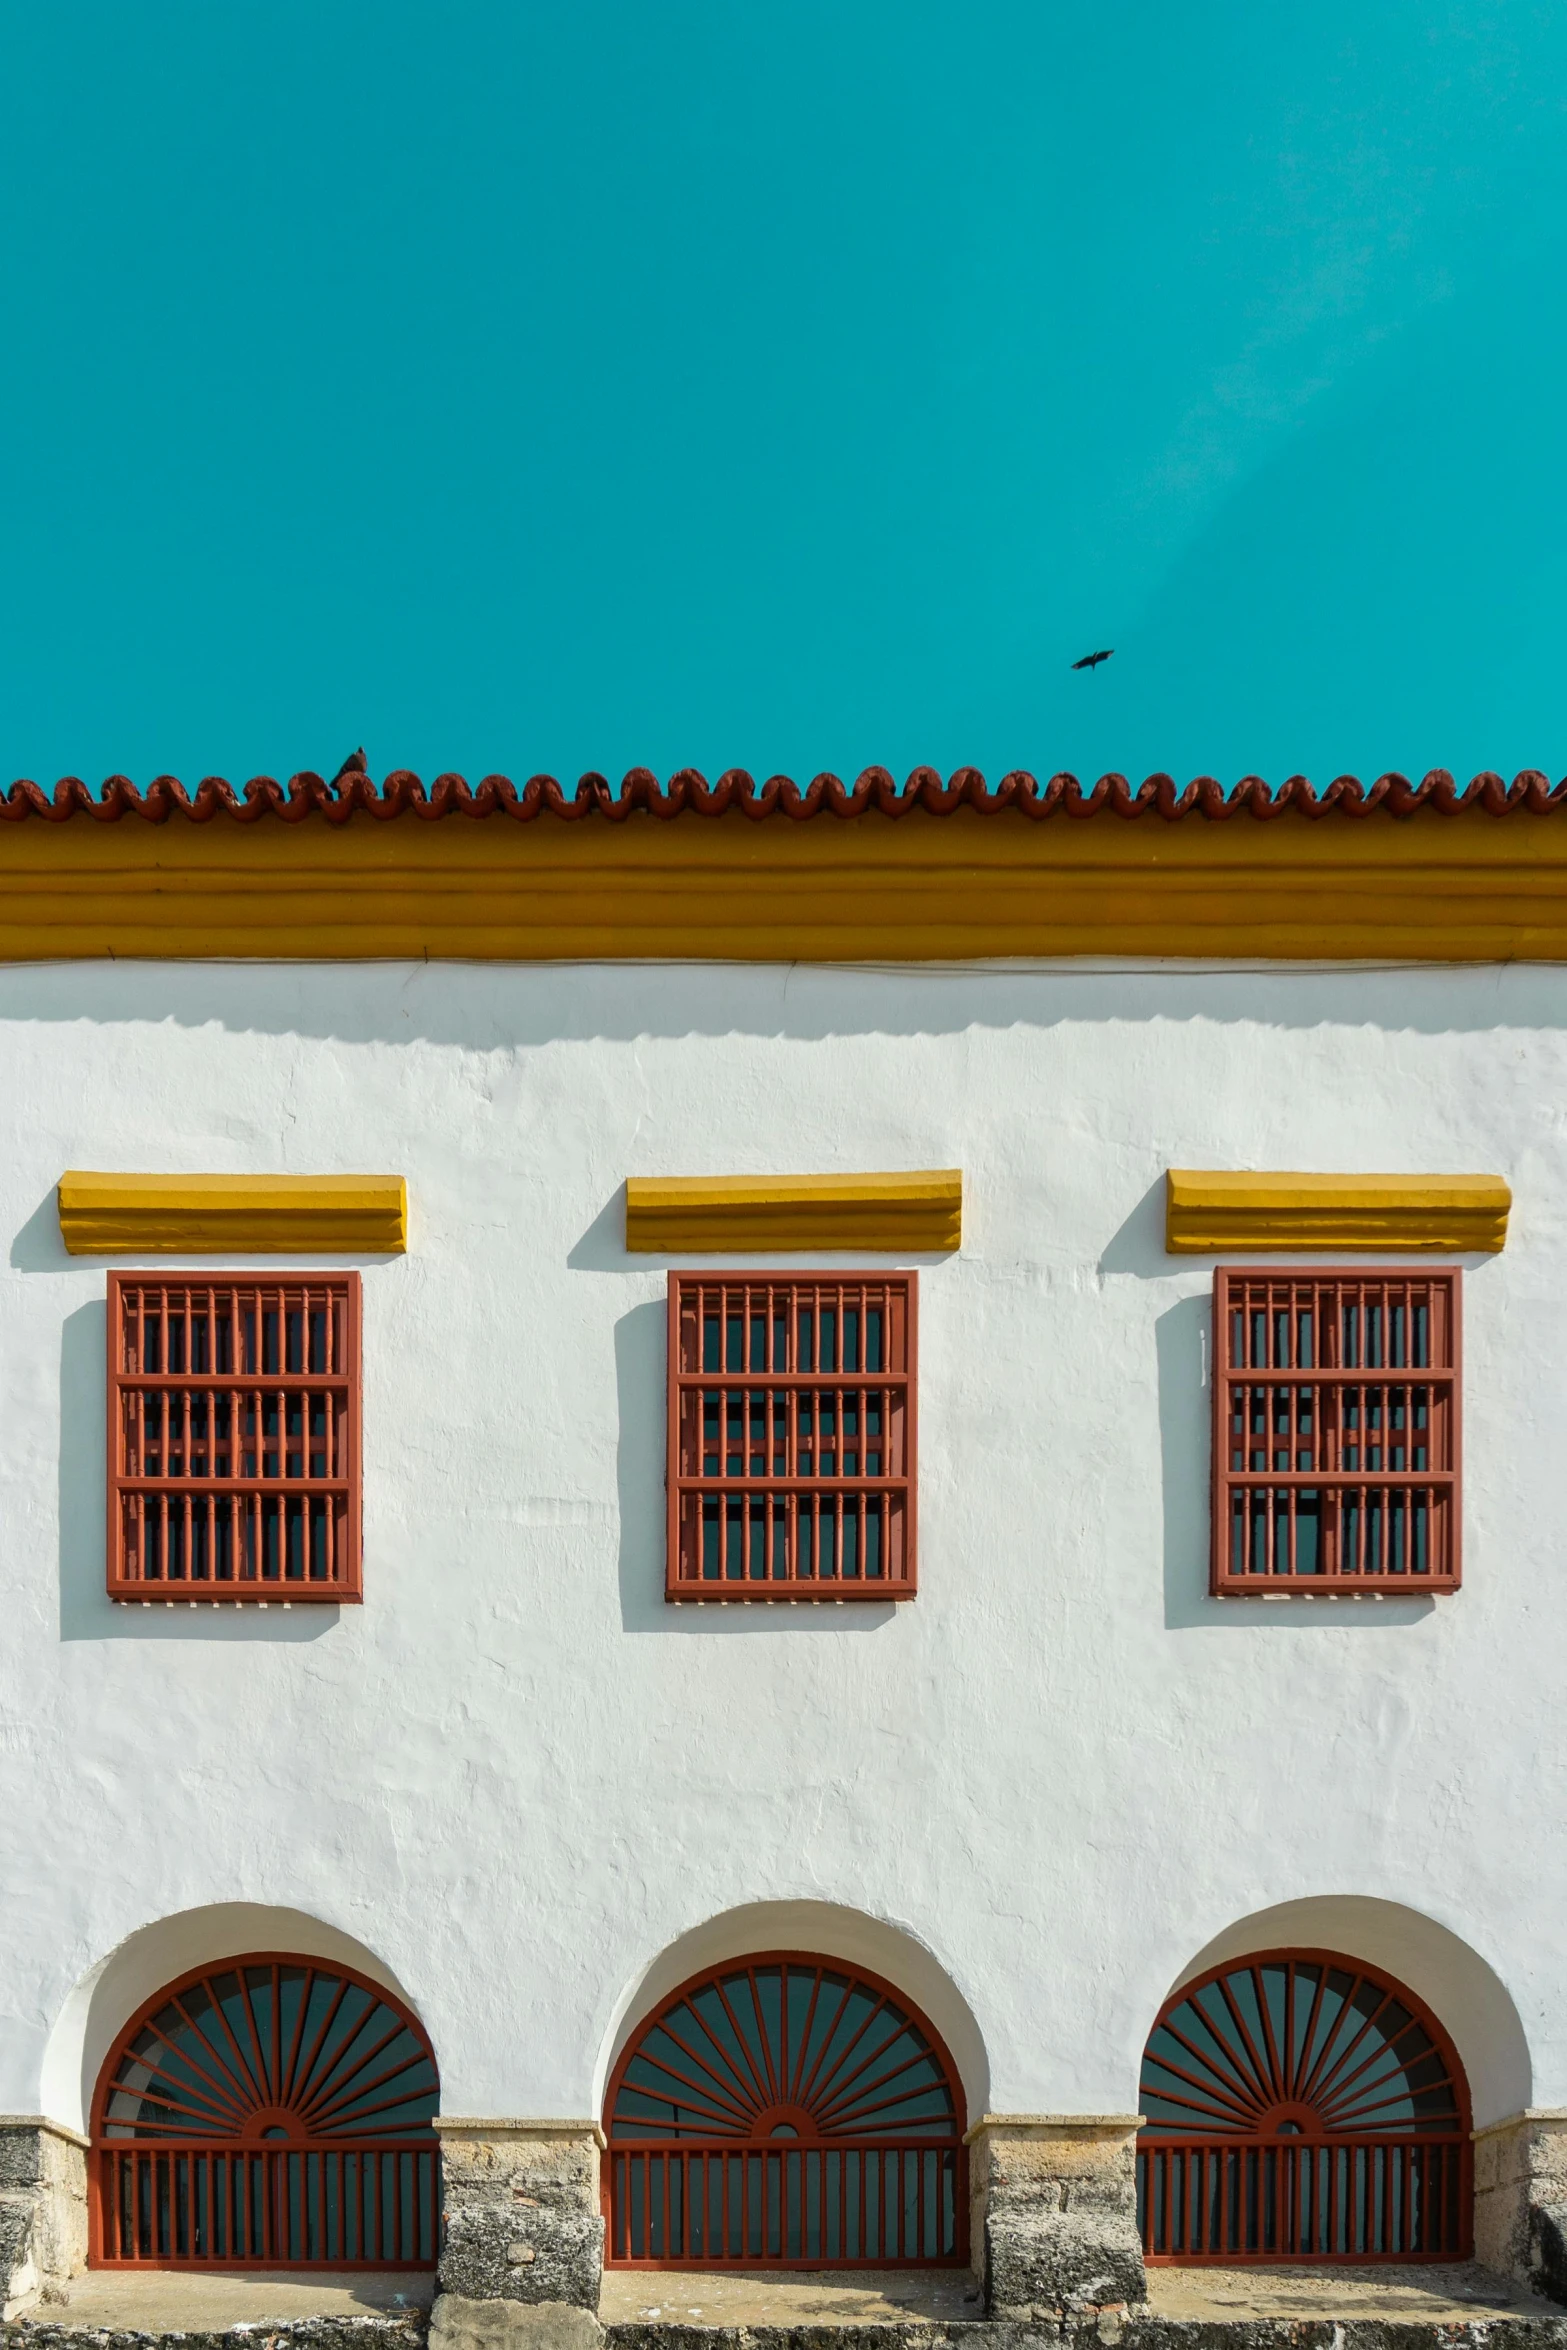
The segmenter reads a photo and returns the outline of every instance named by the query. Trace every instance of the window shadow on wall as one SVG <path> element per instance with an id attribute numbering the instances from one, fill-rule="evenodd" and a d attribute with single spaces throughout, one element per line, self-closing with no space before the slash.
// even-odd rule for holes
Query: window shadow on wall
<path id="1" fill-rule="evenodd" d="M 155 1602 L 148 1606 L 111 1602 L 106 1592 L 107 1303 L 99 1297 L 68 1315 L 62 1324 L 58 1474 L 60 1633 L 61 1641 L 126 1638 L 289 1643 L 314 1640 L 333 1628 L 341 1610 L 335 1605 L 312 1604 L 285 1609 L 280 1602 L 261 1610 L 255 1603 Z"/>
<path id="2" fill-rule="evenodd" d="M 622 1181 L 568 1253 L 566 1261 L 573 1270 L 594 1272 L 625 1271 L 647 1268 L 651 1260 L 647 1256 L 631 1254 L 625 1247 L 625 1214 L 626 1184 Z"/>
<path id="3" fill-rule="evenodd" d="M 70 1268 L 75 1262 L 66 1251 L 59 1227 L 57 1191 L 53 1185 L 15 1234 L 8 1256 L 13 1268 L 23 1271 L 58 1271 Z"/>
<path id="4" fill-rule="evenodd" d="M 1165 1621 L 1167 1629 L 1259 1629 L 1298 1633 L 1326 1629 L 1384 1630 L 1406 1626 L 1432 1612 L 1437 1602 L 1430 1596 L 1381 1599 L 1340 1595 L 1216 1599 L 1209 1591 L 1213 1393 L 1211 1383 L 1212 1293 L 1181 1298 L 1156 1319 L 1155 1328 L 1160 1423 Z"/>
<path id="5" fill-rule="evenodd" d="M 1098 1267 L 1101 1276 L 1131 1274 L 1141 1278 L 1168 1278 L 1182 1261 L 1169 1256 L 1165 1246 L 1166 1179 L 1163 1172 L 1145 1192 L 1103 1248 Z"/>
<path id="6" fill-rule="evenodd" d="M 866 1633 L 892 1622 L 898 1603 L 869 1601 L 808 1603 L 724 1601 L 672 1604 L 664 1598 L 666 1527 L 666 1305 L 653 1299 L 633 1308 L 617 1320 L 614 1333 L 618 1407 L 617 1490 L 619 1521 L 619 1585 L 623 1629 L 629 1633 L 730 1636 L 763 1633 Z"/>

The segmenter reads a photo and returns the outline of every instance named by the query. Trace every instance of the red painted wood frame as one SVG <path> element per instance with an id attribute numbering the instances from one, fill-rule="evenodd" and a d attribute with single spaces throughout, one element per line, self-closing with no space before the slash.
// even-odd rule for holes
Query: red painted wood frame
<path id="1" fill-rule="evenodd" d="M 918 1274 L 856 1271 L 798 1276 L 677 1272 L 669 1274 L 666 1598 L 672 1602 L 912 1599 L 916 1591 L 917 1389 Z"/>
<path id="2" fill-rule="evenodd" d="M 362 1598 L 361 1469 L 361 1284 L 358 1272 L 149 1274 L 117 1271 L 108 1275 L 107 1586 L 111 1600 L 150 1603 L 345 1603 Z"/>
<path id="3" fill-rule="evenodd" d="M 899 1989 L 866 1969 L 821 1954 L 763 1951 L 702 1972 L 665 1995 L 635 2031 L 613 2067 L 604 2107 L 603 2195 L 607 2267 L 876 2268 L 967 2264 L 969 2236 L 965 2098 L 959 2076 L 941 2036 Z"/>
<path id="4" fill-rule="evenodd" d="M 1471 2108 L 1464 2068 L 1449 2034 L 1425 2004 L 1387 1974 L 1337 1952 L 1285 1948 L 1232 1959 L 1183 1985 L 1166 2001 L 1144 2053 L 1139 2102 L 1148 2119 L 1138 2138 L 1137 2186 L 1145 2259 L 1156 2264 L 1385 2264 L 1468 2259 L 1474 2249 Z"/>
<path id="5" fill-rule="evenodd" d="M 1364 1267 L 1332 1268 L 1225 1267 L 1215 1274 L 1211 1591 L 1221 1596 L 1432 1593 L 1458 1590 L 1461 1564 L 1461 1273 L 1456 1269 Z"/>
<path id="6" fill-rule="evenodd" d="M 370 1977 L 338 1963 L 292 1953 L 258 1952 L 224 1959 L 177 1978 L 144 2003 L 118 2035 L 101 2069 L 92 2107 L 89 2167 L 89 2265 L 96 2268 L 367 2269 L 434 2267 L 441 2247 L 440 2141 L 430 2123 L 439 2103 L 439 2074 L 428 2036 L 402 2001 Z"/>

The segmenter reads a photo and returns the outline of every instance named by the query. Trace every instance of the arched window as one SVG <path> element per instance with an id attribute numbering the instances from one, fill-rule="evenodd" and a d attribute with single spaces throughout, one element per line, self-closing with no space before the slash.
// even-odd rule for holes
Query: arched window
<path id="1" fill-rule="evenodd" d="M 1471 2249 L 1470 2104 L 1461 2063 L 1442 2026 L 1409 1991 L 1360 1961 L 1321 1951 L 1276 1951 L 1229 1963 L 1185 1986 L 1166 2003 L 1149 2040 L 1142 2068 L 1138 2190 L 1145 2256 L 1157 2262 L 1391 2262 L 1464 2258 Z"/>
<path id="2" fill-rule="evenodd" d="M 935 2030 L 885 1981 L 827 1958 L 769 1952 L 682 1984 L 640 2027 L 615 2066 L 606 2101 L 605 2179 L 609 2264 L 885 2266 L 965 2262 L 968 2253 L 963 2098 L 955 2068 Z"/>
<path id="3" fill-rule="evenodd" d="M 92 2114 L 92 2264 L 117 2267 L 434 2266 L 439 2246 L 439 2147 L 431 2122 L 440 2096 L 431 2044 L 411 2012 L 379 1986 L 345 1967 L 293 1956 L 257 1953 L 190 1974 L 162 1990 L 126 2025 L 102 2069 Z"/>

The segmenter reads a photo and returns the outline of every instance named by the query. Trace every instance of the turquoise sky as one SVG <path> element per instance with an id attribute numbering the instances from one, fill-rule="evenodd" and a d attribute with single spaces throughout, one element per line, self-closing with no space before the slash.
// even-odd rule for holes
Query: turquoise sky
<path id="1" fill-rule="evenodd" d="M 868 762 L 1221 775 L 1567 765 L 1567 5 L 1475 0 L 1084 1 L 912 0 L 554 0 L 554 5 L 253 0 L 3 0 L 0 690 L 6 775 L 330 771 L 361 741 L 375 770 L 751 769 L 851 773 Z M 1078 676 L 1071 659 L 1104 645 L 1115 659 Z"/>

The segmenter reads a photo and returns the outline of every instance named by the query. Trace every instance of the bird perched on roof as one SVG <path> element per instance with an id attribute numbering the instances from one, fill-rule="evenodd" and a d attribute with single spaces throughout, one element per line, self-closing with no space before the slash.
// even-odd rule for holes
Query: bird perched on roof
<path id="1" fill-rule="evenodd" d="M 347 757 L 333 780 L 335 786 L 340 784 L 352 775 L 367 773 L 367 763 L 365 753 L 362 746 Z"/>
<path id="2" fill-rule="evenodd" d="M 1114 649 L 1110 648 L 1093 652 L 1075 661 L 1070 665 L 1073 670 L 1091 669 L 1110 658 Z"/>

